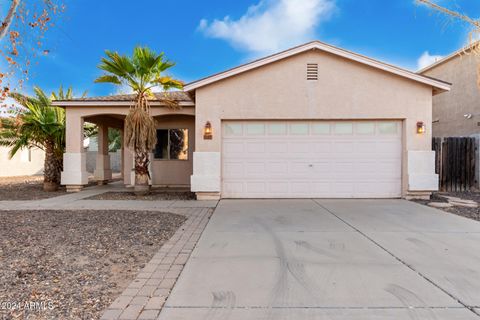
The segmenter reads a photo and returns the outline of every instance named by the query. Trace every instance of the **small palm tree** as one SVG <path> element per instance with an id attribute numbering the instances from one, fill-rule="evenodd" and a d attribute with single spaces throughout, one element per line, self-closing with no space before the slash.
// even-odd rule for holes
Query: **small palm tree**
<path id="1" fill-rule="evenodd" d="M 156 144 L 156 128 L 154 119 L 150 114 L 149 100 L 154 97 L 152 89 L 159 86 L 164 92 L 164 101 L 168 107 L 174 108 L 178 106 L 175 101 L 168 99 L 167 91 L 172 88 L 181 89 L 184 83 L 163 74 L 175 64 L 165 59 L 163 53 L 158 54 L 146 47 L 135 47 L 131 57 L 119 54 L 116 52 L 106 51 L 106 57 L 102 59 L 99 68 L 107 73 L 96 79 L 95 83 L 109 83 L 117 85 L 126 85 L 132 89 L 135 94 L 131 109 L 125 120 L 125 144 L 135 152 L 135 194 L 140 195 L 146 194 L 150 191 L 148 181 L 150 176 L 148 171 L 149 159 L 149 154 Z"/>
<path id="2" fill-rule="evenodd" d="M 60 183 L 60 174 L 63 168 L 63 153 L 65 149 L 65 111 L 60 108 L 52 106 L 51 102 L 53 98 L 64 99 L 71 99 L 73 95 L 71 87 L 64 93 L 62 86 L 57 93 L 52 93 L 50 99 L 41 88 L 34 87 L 35 96 L 31 97 L 16 93 L 12 93 L 11 95 L 21 107 L 18 114 L 13 118 L 4 118 L 0 119 L 0 145 L 10 147 L 9 157 L 13 157 L 19 150 L 27 148 L 38 148 L 45 151 L 44 174 L 44 184 L 43 186 L 45 191 L 53 191 L 57 190 Z"/>

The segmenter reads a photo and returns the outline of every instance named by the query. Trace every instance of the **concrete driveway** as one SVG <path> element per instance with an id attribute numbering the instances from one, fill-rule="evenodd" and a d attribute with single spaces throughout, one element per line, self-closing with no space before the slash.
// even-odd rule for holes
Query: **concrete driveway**
<path id="1" fill-rule="evenodd" d="M 226 200 L 221 201 L 166 303 L 159 319 L 163 320 L 198 319 L 213 320 L 276 319 L 438 319 L 479 319 L 480 303 L 480 223 L 459 217 L 403 200 Z"/>

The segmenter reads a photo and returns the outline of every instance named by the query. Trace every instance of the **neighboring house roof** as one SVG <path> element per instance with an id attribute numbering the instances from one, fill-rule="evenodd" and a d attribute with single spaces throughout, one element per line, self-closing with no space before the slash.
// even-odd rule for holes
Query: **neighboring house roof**
<path id="1" fill-rule="evenodd" d="M 92 97 L 76 98 L 68 100 L 55 100 L 52 105 L 61 106 L 90 105 L 94 106 L 103 105 L 131 105 L 135 98 L 135 94 L 124 94 L 120 95 L 116 95 L 104 96 Z M 193 102 L 188 93 L 181 91 L 173 91 L 171 92 L 154 92 L 155 99 L 150 99 L 150 103 L 153 105 L 162 105 L 161 101 L 167 98 L 176 101 L 182 105 L 193 105 Z"/>
<path id="2" fill-rule="evenodd" d="M 432 64 L 416 72 L 419 74 L 422 74 L 434 68 L 451 60 L 456 57 L 460 57 L 463 54 L 467 54 L 473 47 L 478 46 L 480 45 L 480 41 L 476 41 L 471 44 L 458 50 L 443 58 L 436 61 Z"/>
<path id="3" fill-rule="evenodd" d="M 299 54 L 311 50 L 320 50 L 326 52 L 354 61 L 397 75 L 409 79 L 432 86 L 438 92 L 449 91 L 451 84 L 446 82 L 421 75 L 371 58 L 355 53 L 318 41 L 313 41 L 254 61 L 213 75 L 187 84 L 184 88 L 185 92 L 189 92 L 204 86 L 268 64 Z"/>

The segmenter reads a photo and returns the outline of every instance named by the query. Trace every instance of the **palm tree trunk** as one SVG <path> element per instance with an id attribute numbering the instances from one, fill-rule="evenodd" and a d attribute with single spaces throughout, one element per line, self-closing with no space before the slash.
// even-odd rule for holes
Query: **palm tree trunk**
<path id="1" fill-rule="evenodd" d="M 49 192 L 58 190 L 60 172 L 59 171 L 57 158 L 54 152 L 54 142 L 49 140 L 45 144 L 46 149 L 45 150 L 44 173 L 44 179 L 43 190 Z"/>
<path id="2" fill-rule="evenodd" d="M 150 191 L 149 180 L 149 172 L 148 168 L 149 164 L 149 154 L 146 152 L 135 152 L 135 184 L 134 191 L 137 196 L 147 195 Z"/>

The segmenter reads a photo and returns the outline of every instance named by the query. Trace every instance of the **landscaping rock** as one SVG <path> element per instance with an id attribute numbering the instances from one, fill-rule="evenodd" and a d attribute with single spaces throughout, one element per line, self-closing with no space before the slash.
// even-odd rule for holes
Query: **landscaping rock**
<path id="1" fill-rule="evenodd" d="M 449 203 L 445 202 L 432 202 L 428 203 L 428 207 L 429 206 L 436 208 L 448 208 L 453 207 L 453 205 Z"/>
<path id="2" fill-rule="evenodd" d="M 84 200 L 141 200 L 145 201 L 178 200 L 195 200 L 195 194 L 191 192 L 173 191 L 162 191 L 152 190 L 148 195 L 140 196 L 135 195 L 133 192 L 126 191 L 118 192 L 107 192 L 83 199 Z"/>
<path id="3" fill-rule="evenodd" d="M 448 202 L 454 206 L 457 206 L 469 208 L 478 208 L 478 204 L 474 202 L 457 201 L 450 201 Z"/>
<path id="4" fill-rule="evenodd" d="M 438 197 L 446 199 L 448 201 L 461 201 L 462 199 L 458 197 L 455 197 L 441 194 L 437 194 Z"/>
<path id="5" fill-rule="evenodd" d="M 0 309 L 0 319 L 98 319 L 103 311 L 128 285 L 135 277 L 141 267 L 152 258 L 164 242 L 168 240 L 185 220 L 183 216 L 169 213 L 134 211 L 82 210 L 50 211 L 0 211 L 0 273 L 0 303 L 11 303 L 7 309 Z M 29 302 L 38 303 L 39 310 L 25 310 L 24 305 Z"/>
<path id="6" fill-rule="evenodd" d="M 415 202 L 423 204 L 428 205 L 432 202 L 442 202 L 447 203 L 448 200 L 451 206 L 447 206 L 438 208 L 446 212 L 454 214 L 475 220 L 480 222 L 480 208 L 477 203 L 480 203 L 480 192 L 476 191 L 468 191 L 466 192 L 452 192 L 448 193 L 444 192 L 440 193 L 433 193 L 430 201 L 420 200 L 412 200 Z M 456 205 L 452 204 L 452 200 Z"/>

